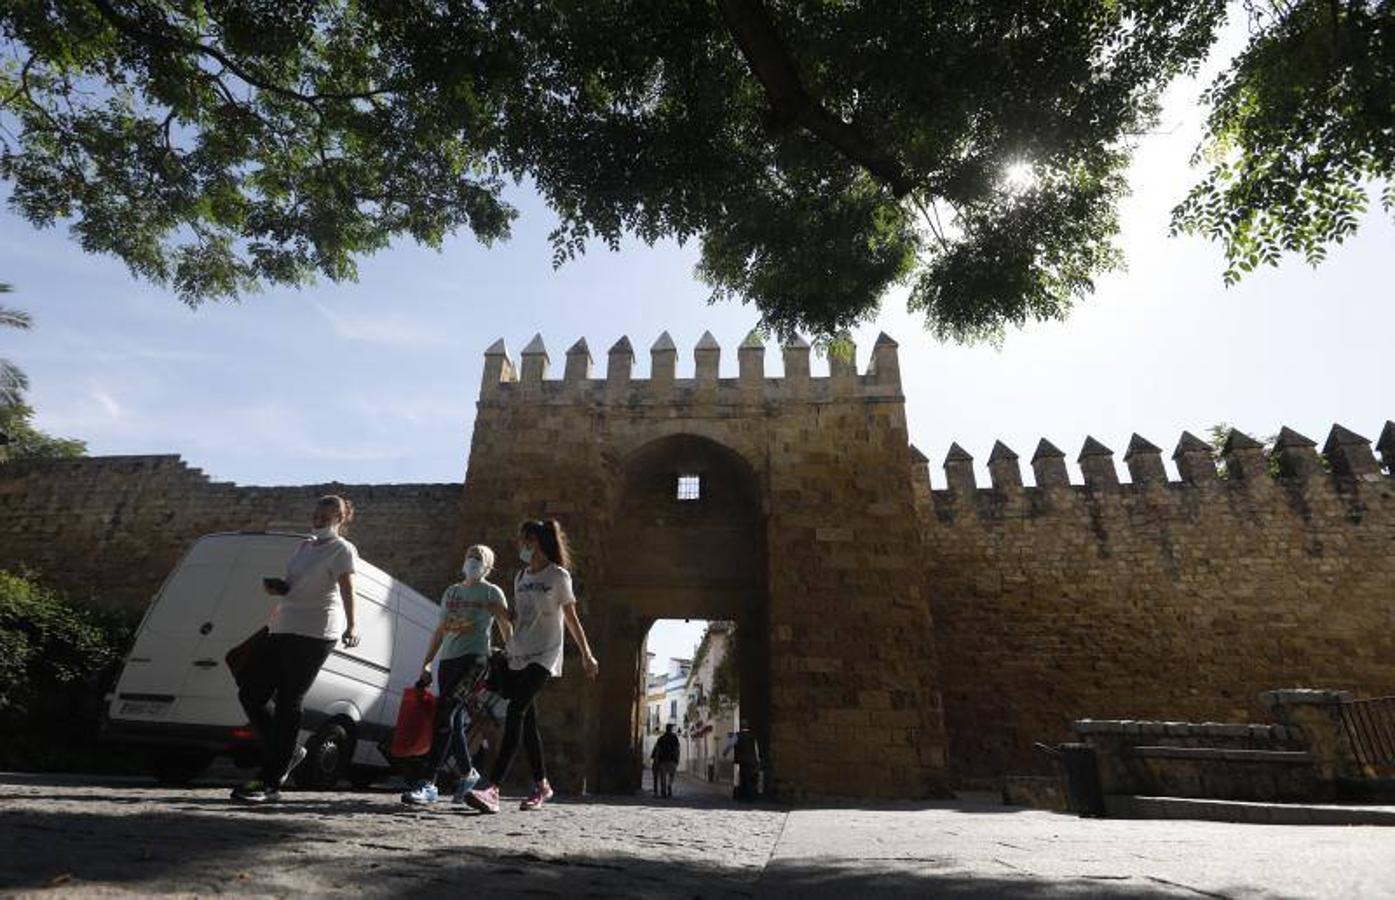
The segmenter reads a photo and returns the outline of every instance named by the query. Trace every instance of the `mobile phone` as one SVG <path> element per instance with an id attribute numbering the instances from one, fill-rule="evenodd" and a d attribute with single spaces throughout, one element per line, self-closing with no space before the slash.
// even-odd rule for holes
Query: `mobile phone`
<path id="1" fill-rule="evenodd" d="M 263 578 L 263 583 L 266 588 L 274 593 L 283 595 L 288 593 L 289 587 L 288 583 L 282 578 L 271 577 Z"/>

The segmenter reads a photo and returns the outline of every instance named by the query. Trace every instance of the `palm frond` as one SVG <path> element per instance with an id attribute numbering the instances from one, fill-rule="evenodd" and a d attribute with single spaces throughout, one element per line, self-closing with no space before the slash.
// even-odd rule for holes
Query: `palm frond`
<path id="1" fill-rule="evenodd" d="M 14 406 L 22 403 L 24 393 L 29 385 L 28 379 L 24 372 L 8 360 L 0 359 L 0 406 Z"/>
<path id="2" fill-rule="evenodd" d="M 32 324 L 32 318 L 28 312 L 13 308 L 0 305 L 0 327 L 11 327 L 21 329 L 29 329 Z"/>

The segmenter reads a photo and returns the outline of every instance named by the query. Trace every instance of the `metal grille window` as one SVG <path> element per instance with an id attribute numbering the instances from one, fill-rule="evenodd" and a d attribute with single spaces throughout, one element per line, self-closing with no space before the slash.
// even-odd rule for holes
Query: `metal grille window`
<path id="1" fill-rule="evenodd" d="M 677 481 L 677 489 L 676 496 L 679 501 L 695 501 L 701 498 L 701 477 L 697 475 L 679 475 Z"/>

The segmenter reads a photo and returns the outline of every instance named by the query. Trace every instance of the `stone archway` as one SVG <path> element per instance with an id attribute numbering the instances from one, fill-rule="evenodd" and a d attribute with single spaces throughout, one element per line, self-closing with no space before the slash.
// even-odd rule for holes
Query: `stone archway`
<path id="1" fill-rule="evenodd" d="M 736 645 L 742 712 L 767 748 L 770 723 L 769 607 L 767 595 L 766 514 L 759 475 L 740 454 L 711 439 L 684 433 L 653 440 L 628 456 L 619 467 L 606 558 L 604 591 L 610 612 L 605 645 L 616 662 L 603 676 L 598 740 L 602 765 L 597 782 L 603 790 L 628 791 L 638 788 L 641 771 L 637 699 L 643 695 L 643 644 L 651 624 L 660 618 L 726 619 L 737 622 Z M 679 477 L 696 478 L 697 499 L 679 499 Z"/>

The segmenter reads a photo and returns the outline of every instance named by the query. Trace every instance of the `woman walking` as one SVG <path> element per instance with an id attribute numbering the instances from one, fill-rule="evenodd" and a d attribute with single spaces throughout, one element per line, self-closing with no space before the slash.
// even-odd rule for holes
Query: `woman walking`
<path id="1" fill-rule="evenodd" d="M 595 678 L 599 669 L 576 611 L 566 537 L 556 520 L 524 522 L 519 533 L 519 556 L 527 568 L 515 580 L 513 635 L 508 643 L 508 665 L 506 695 L 509 701 L 504 734 L 488 780 L 464 795 L 465 802 L 484 813 L 500 812 L 499 784 L 506 778 L 521 741 L 532 770 L 533 788 L 520 805 L 521 810 L 537 810 L 554 795 L 546 776 L 542 744 L 537 724 L 537 697 L 550 680 L 562 675 L 564 630 L 570 632 L 581 653 L 583 667 L 588 678 Z"/>
<path id="2" fill-rule="evenodd" d="M 496 557 L 488 546 L 476 545 L 467 550 L 463 570 L 464 579 L 446 589 L 441 602 L 441 619 L 427 650 L 418 686 L 428 686 L 432 679 L 432 664 L 439 650 L 441 659 L 437 674 L 439 697 L 432 746 L 425 764 L 426 775 L 401 796 L 403 802 L 411 804 L 430 804 L 438 799 L 437 779 L 448 755 L 454 755 L 461 777 L 456 787 L 455 802 L 463 802 L 464 794 L 477 784 L 480 777 L 473 764 L 468 744 L 468 718 L 464 707 L 468 694 L 486 668 L 490 653 L 492 624 L 497 623 L 506 642 L 512 633 L 505 596 L 499 588 L 487 580 Z"/>
<path id="3" fill-rule="evenodd" d="M 313 537 L 300 545 L 288 563 L 284 579 L 266 578 L 266 591 L 281 598 L 268 621 L 269 634 L 258 644 L 241 677 L 239 699 L 262 745 L 263 761 L 259 776 L 232 790 L 234 800 L 256 803 L 280 800 L 280 789 L 292 769 L 305 757 L 306 749 L 297 746 L 304 697 L 337 641 L 352 649 L 360 642 L 355 627 L 353 577 L 357 559 L 356 548 L 339 534 L 354 516 L 352 504 L 343 497 L 328 494 L 317 501 L 312 519 Z M 274 712 L 267 707 L 274 696 Z"/>

